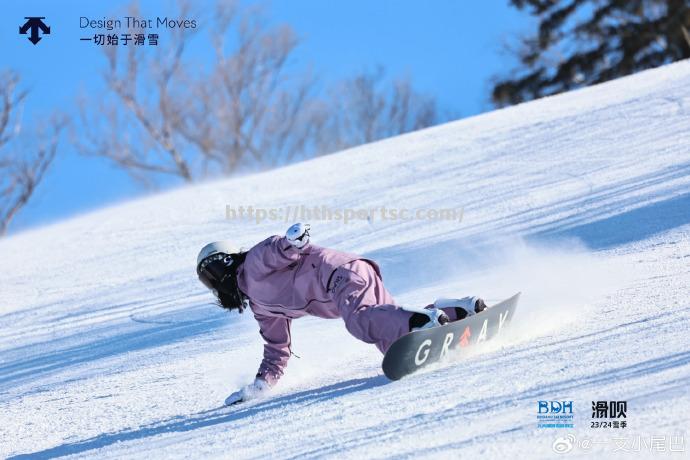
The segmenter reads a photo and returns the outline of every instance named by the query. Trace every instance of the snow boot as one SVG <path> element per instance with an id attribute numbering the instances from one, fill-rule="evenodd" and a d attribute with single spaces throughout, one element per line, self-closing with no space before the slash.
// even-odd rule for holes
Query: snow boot
<path id="1" fill-rule="evenodd" d="M 456 321 L 461 320 L 480 312 L 488 308 L 483 299 L 475 296 L 473 297 L 467 297 L 460 299 L 437 299 L 433 305 L 436 308 L 443 309 L 449 317 L 451 321 Z"/>

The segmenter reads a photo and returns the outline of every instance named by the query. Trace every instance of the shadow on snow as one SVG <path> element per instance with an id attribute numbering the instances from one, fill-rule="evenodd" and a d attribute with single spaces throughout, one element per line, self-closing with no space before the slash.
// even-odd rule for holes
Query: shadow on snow
<path id="1" fill-rule="evenodd" d="M 28 381 L 36 382 L 41 378 L 56 372 L 61 372 L 67 369 L 123 354 L 162 346 L 204 334 L 226 323 L 227 319 L 224 315 L 214 314 L 189 320 L 189 315 L 185 313 L 186 320 L 160 323 L 146 322 L 132 318 L 126 322 L 93 329 L 57 339 L 19 347 L 14 350 L 7 350 L 2 353 L 13 357 L 0 364 L 0 389 L 4 391 Z M 56 341 L 66 343 L 61 347 L 56 347 Z"/>
<path id="2" fill-rule="evenodd" d="M 126 429 L 112 433 L 105 433 L 85 440 L 72 443 L 68 443 L 41 451 L 13 456 L 7 459 L 39 459 L 56 457 L 81 453 L 105 447 L 116 443 L 144 439 L 167 433 L 184 432 L 236 421 L 276 408 L 286 405 L 300 404 L 301 406 L 317 404 L 323 401 L 378 387 L 390 382 L 383 376 L 367 378 L 354 379 L 315 389 L 308 390 L 259 402 L 246 408 L 240 406 L 236 409 L 229 407 L 221 407 L 204 411 L 188 416 L 178 416 L 133 429 Z"/>
<path id="3" fill-rule="evenodd" d="M 549 230 L 534 234 L 533 237 L 550 239 L 557 238 L 570 238 L 575 237 L 583 241 L 589 247 L 596 250 L 609 248 L 645 239 L 683 225 L 690 223 L 690 193 L 688 193 L 653 203 L 599 220 L 558 230 Z"/>

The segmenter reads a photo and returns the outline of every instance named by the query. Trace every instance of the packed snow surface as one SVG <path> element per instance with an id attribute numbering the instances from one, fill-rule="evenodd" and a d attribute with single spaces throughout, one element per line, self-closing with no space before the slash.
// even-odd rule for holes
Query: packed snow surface
<path id="1" fill-rule="evenodd" d="M 664 436 L 665 458 L 681 458 L 690 448 L 690 62 L 682 62 L 598 86 L 501 110 L 271 171 L 189 187 L 126 203 L 0 240 L 0 457 L 197 458 L 401 458 L 550 458 L 557 438 L 571 435 L 571 456 L 630 457 L 613 438 L 627 438 L 626 449 L 641 439 L 636 457 L 653 457 L 652 436 Z M 194 273 L 197 250 L 212 239 L 231 239 L 245 248 L 272 234 L 281 234 L 296 219 L 312 223 L 312 242 L 364 255 L 380 262 L 386 284 L 399 303 L 426 304 L 439 297 L 479 294 L 492 303 L 519 291 L 523 293 L 510 334 L 458 362 L 442 364 L 392 383 L 383 376 L 379 351 L 349 336 L 341 320 L 303 319 L 293 322 L 293 359 L 271 398 L 230 408 L 221 407 L 225 396 L 254 379 L 263 347 L 252 315 L 229 314 L 216 307 Z M 277 220 L 226 219 L 226 207 L 251 206 L 257 209 L 284 209 L 287 205 L 336 209 L 461 210 L 462 219 L 382 219 L 380 215 L 345 222 L 276 212 Z M 538 400 L 574 401 L 574 430 L 537 428 Z M 591 402 L 598 400 L 627 400 L 626 429 L 591 429 Z M 685 453 L 669 452 L 670 442 L 684 442 Z"/>

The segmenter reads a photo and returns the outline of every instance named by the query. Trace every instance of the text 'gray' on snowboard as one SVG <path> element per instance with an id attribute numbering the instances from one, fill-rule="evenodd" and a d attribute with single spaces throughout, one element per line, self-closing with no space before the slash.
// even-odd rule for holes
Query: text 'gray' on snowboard
<path id="1" fill-rule="evenodd" d="M 392 344 L 385 354 L 382 365 L 384 373 L 390 380 L 397 380 L 441 359 L 449 353 L 456 355 L 466 349 L 488 340 L 501 333 L 508 325 L 514 314 L 520 294 L 519 292 L 513 296 L 470 317 L 441 326 L 412 332 L 400 338 Z"/>

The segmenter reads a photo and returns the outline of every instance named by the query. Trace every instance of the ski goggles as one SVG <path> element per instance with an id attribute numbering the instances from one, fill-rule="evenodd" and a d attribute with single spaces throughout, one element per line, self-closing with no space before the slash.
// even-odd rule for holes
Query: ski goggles
<path id="1" fill-rule="evenodd" d="M 221 253 L 217 253 L 206 258 L 201 262 L 197 268 L 197 274 L 201 282 L 210 290 L 215 290 L 226 275 L 229 267 L 231 266 L 234 261 L 231 255 Z"/>

